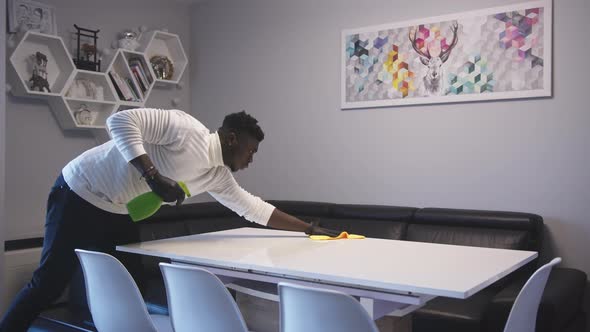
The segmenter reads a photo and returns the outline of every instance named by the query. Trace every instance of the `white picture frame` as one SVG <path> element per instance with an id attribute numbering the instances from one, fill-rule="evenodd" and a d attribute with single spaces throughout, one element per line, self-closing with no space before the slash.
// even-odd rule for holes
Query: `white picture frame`
<path id="1" fill-rule="evenodd" d="M 552 93 L 552 0 L 536 1 L 389 24 L 342 30 L 341 38 L 341 109 L 365 108 L 420 104 L 427 104 L 538 97 L 550 97 Z M 428 67 L 428 61 L 436 57 L 430 55 L 430 45 L 438 46 L 439 57 L 450 52 L 440 67 L 438 91 L 432 89 L 432 71 Z M 475 64 L 475 70 L 486 71 L 474 80 L 472 72 L 460 66 L 470 63 Z M 437 34 L 436 44 L 429 44 L 428 35 L 432 39 L 433 33 Z M 458 41 L 454 47 L 452 41 L 456 34 Z M 454 23 L 458 24 L 458 29 L 453 32 Z M 519 68 L 523 62 L 530 67 Z"/>
<path id="2" fill-rule="evenodd" d="M 57 28 L 55 12 L 55 7 L 40 2 L 29 0 L 8 0 L 8 32 L 10 33 L 30 31 L 53 35 L 57 35 Z"/>

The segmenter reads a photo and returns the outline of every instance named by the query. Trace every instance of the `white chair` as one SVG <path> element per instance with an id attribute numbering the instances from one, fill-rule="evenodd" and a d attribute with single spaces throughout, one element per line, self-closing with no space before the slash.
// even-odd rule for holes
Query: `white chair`
<path id="1" fill-rule="evenodd" d="M 521 290 L 514 303 L 505 326 L 504 332 L 535 332 L 536 324 L 536 320 L 541 298 L 546 285 L 547 280 L 553 267 L 561 262 L 561 258 L 558 257 L 540 268 L 530 277 Z"/>
<path id="2" fill-rule="evenodd" d="M 247 332 L 247 326 L 237 305 L 229 292 L 221 281 L 215 275 L 208 271 L 197 267 L 160 263 L 160 268 L 164 277 L 171 320 L 175 332 L 192 332 L 197 330 L 211 332 Z"/>
<path id="3" fill-rule="evenodd" d="M 159 315 L 149 315 L 145 303 L 135 282 L 121 262 L 114 257 L 105 253 L 76 249 L 75 251 L 81 263 L 85 281 L 88 303 L 95 326 L 99 332 L 119 332 L 123 331 L 136 332 L 173 332 L 169 316 Z"/>
<path id="4" fill-rule="evenodd" d="M 282 282 L 278 284 L 279 294 L 280 318 L 280 332 L 324 332 L 328 331 L 349 332 L 379 332 L 373 320 L 357 300 L 346 294 L 336 291 L 314 288 Z"/>

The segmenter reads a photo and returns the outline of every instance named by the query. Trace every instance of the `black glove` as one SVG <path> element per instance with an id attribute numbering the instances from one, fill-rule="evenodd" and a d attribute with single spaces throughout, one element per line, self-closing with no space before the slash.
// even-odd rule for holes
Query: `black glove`
<path id="1" fill-rule="evenodd" d="M 319 221 L 313 221 L 312 220 L 311 225 L 305 233 L 308 235 L 326 235 L 332 237 L 336 237 L 341 234 L 340 233 L 339 231 L 323 228 L 319 226 Z"/>
<path id="2" fill-rule="evenodd" d="M 155 174 L 146 178 L 147 183 L 154 193 L 161 197 L 165 202 L 176 202 L 176 206 L 181 205 L 185 198 L 185 193 L 177 182 L 169 178 L 162 175 L 159 172 Z"/>

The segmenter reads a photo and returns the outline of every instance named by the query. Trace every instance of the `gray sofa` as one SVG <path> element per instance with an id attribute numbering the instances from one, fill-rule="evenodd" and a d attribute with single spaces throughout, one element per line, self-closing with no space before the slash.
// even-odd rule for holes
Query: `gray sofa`
<path id="1" fill-rule="evenodd" d="M 363 205 L 338 204 L 318 202 L 269 201 L 280 209 L 308 221 L 318 220 L 322 226 L 377 238 L 511 249 L 541 251 L 543 243 L 543 219 L 535 214 L 515 212 Z M 437 331 L 442 332 L 502 332 L 511 307 L 521 287 L 540 263 L 535 261 L 466 300 L 443 298 L 435 299 L 412 315 L 413 332 Z M 243 219 L 216 202 L 189 204 L 179 207 L 164 207 L 153 217 L 137 224 L 137 229 L 143 241 L 242 227 L 261 227 Z M 537 332 L 586 332 L 586 323 L 582 305 L 587 278 L 586 274 L 576 269 L 558 267 L 552 272 L 543 296 L 537 320 Z M 36 323 L 40 329 L 42 324 L 59 324 L 64 331 L 94 330 L 86 304 L 82 276 L 80 272 L 72 282 L 69 301 L 45 311 Z M 125 261 L 141 259 L 140 264 L 130 264 L 128 267 L 141 288 L 149 310 L 155 313 L 167 313 L 166 298 L 157 259 L 146 257 L 129 257 L 118 253 L 119 258 Z M 387 264 L 386 254 L 382 263 Z"/>

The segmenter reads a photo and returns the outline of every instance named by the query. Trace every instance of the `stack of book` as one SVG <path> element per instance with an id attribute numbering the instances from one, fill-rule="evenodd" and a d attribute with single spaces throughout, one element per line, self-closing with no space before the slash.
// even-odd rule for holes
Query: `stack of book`
<path id="1" fill-rule="evenodd" d="M 142 59 L 138 57 L 132 57 L 128 59 L 129 66 L 134 77 L 137 82 L 140 89 L 144 97 L 149 87 L 153 81 L 153 78 L 147 67 Z"/>
<path id="2" fill-rule="evenodd" d="M 131 72 L 129 77 L 125 77 L 113 70 L 108 73 L 118 95 L 121 100 L 135 102 L 140 102 L 145 98 L 150 85 L 153 81 L 153 78 L 147 67 L 140 57 L 132 57 L 127 60 Z"/>

